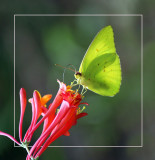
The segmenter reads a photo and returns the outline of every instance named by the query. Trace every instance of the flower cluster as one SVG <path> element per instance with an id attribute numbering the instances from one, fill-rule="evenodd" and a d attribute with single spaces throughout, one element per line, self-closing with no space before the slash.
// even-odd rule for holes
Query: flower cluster
<path id="1" fill-rule="evenodd" d="M 31 123 L 24 137 L 24 139 L 22 135 L 22 127 L 24 115 L 27 103 L 26 93 L 25 89 L 21 88 L 20 93 L 20 100 L 21 110 L 19 126 L 19 136 L 20 142 L 18 142 L 15 138 L 8 134 L 0 131 L 0 135 L 6 136 L 11 139 L 16 143 L 27 150 L 28 154 L 26 160 L 36 160 L 46 149 L 49 145 L 59 137 L 63 135 L 68 136 L 70 135 L 69 131 L 68 131 L 71 127 L 77 123 L 77 119 L 87 115 L 87 113 L 81 112 L 84 110 L 79 107 L 80 104 L 86 104 L 87 106 L 87 103 L 81 103 L 82 97 L 82 95 L 77 92 L 73 91 L 71 88 L 71 86 L 67 86 L 63 83 L 58 81 L 60 86 L 60 87 L 56 96 L 53 102 L 52 102 L 47 108 L 46 103 L 51 99 L 52 95 L 46 95 L 42 97 L 38 91 L 34 91 L 33 96 L 33 97 L 29 99 L 30 104 L 31 102 L 32 108 L 32 118 Z M 28 146 L 34 133 L 37 129 L 43 122 L 43 129 L 41 134 L 30 150 L 29 151 Z"/>

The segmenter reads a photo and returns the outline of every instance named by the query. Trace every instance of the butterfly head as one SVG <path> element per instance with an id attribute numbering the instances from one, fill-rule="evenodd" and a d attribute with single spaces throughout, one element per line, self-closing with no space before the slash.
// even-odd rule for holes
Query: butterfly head
<path id="1" fill-rule="evenodd" d="M 79 79 L 82 75 L 82 73 L 80 72 L 76 72 L 74 75 L 76 79 Z"/>

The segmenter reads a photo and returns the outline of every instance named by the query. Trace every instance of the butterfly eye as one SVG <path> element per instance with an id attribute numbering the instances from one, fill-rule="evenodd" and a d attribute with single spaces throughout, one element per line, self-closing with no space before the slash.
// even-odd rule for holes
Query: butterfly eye
<path id="1" fill-rule="evenodd" d="M 82 73 L 80 72 L 76 72 L 74 75 L 76 79 L 79 79 L 82 75 Z"/>
<path id="2" fill-rule="evenodd" d="M 78 76 L 82 76 L 82 73 L 78 72 L 76 72 L 75 75 Z"/>

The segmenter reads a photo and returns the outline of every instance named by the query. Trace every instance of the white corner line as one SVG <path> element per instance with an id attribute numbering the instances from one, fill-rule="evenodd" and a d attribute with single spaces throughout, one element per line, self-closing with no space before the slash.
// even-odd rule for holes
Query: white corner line
<path id="1" fill-rule="evenodd" d="M 142 14 L 13 14 L 16 16 L 142 16 Z"/>
<path id="2" fill-rule="evenodd" d="M 119 147 L 121 148 L 125 147 L 126 148 L 130 148 L 135 147 L 133 148 L 139 147 L 143 147 L 143 117 L 144 117 L 143 114 L 144 114 L 143 111 L 143 14 L 14 14 L 14 139 L 15 137 L 15 17 L 18 16 L 116 16 L 140 16 L 141 18 L 141 145 L 135 146 L 48 146 L 51 147 L 61 147 L 59 148 L 68 147 L 86 147 L 91 148 L 89 147 L 100 148 L 115 148 Z M 22 147 L 20 146 L 16 146 L 15 141 L 14 143 L 14 147 Z M 31 147 L 33 146 L 28 146 Z"/>
<path id="3" fill-rule="evenodd" d="M 65 147 L 70 148 L 82 148 L 80 147 L 87 148 L 141 148 L 144 146 L 139 145 L 141 146 L 48 146 L 48 148 L 67 148 Z M 15 147 L 19 148 L 22 146 L 16 146 L 15 144 Z M 29 148 L 34 146 L 28 146 Z"/>
<path id="4" fill-rule="evenodd" d="M 143 110 L 143 16 L 141 16 L 141 144 L 143 147 L 143 116 L 144 118 L 143 113 L 144 115 Z"/>
<path id="5" fill-rule="evenodd" d="M 14 16 L 14 139 L 15 137 L 15 14 Z M 15 141 L 14 143 L 14 148 L 15 146 Z"/>

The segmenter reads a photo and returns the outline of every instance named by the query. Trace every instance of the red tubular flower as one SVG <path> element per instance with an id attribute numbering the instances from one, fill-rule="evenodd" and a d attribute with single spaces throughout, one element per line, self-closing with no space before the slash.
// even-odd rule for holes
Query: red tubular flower
<path id="1" fill-rule="evenodd" d="M 23 142 L 28 141 L 26 142 L 30 142 L 33 134 L 30 135 L 32 136 L 27 137 L 27 136 L 36 124 L 39 117 L 40 117 L 41 113 L 41 99 L 39 93 L 36 91 L 34 91 L 33 96 L 34 97 L 29 100 L 30 104 L 31 102 L 32 108 L 32 115 L 31 126 L 30 124 L 29 128 L 26 133 L 24 138 Z"/>
<path id="2" fill-rule="evenodd" d="M 39 92 L 38 91 L 34 91 L 33 96 L 33 98 L 29 99 L 30 104 L 31 102 L 32 108 L 32 117 L 31 124 L 25 135 L 23 142 L 30 142 L 33 134 L 35 132 L 33 132 L 30 131 L 32 131 L 32 130 L 35 126 L 37 122 L 37 121 L 46 108 L 45 107 L 47 102 L 51 99 L 52 95 L 46 95 L 42 97 L 41 96 Z M 30 136 L 30 132 L 32 133 L 31 134 Z"/>
<path id="3" fill-rule="evenodd" d="M 54 100 L 49 106 L 50 107 L 46 107 L 46 103 L 51 99 L 52 95 L 46 95 L 42 97 L 38 91 L 34 91 L 33 96 L 33 97 L 29 99 L 30 104 L 31 102 L 32 110 L 32 118 L 31 123 L 24 137 L 24 139 L 22 139 L 22 128 L 23 120 L 27 102 L 25 89 L 22 88 L 20 91 L 20 102 L 21 110 L 19 126 L 19 137 L 21 144 L 13 137 L 10 135 L 6 133 L 0 131 L 0 135 L 6 136 L 22 147 L 26 149 L 28 153 L 26 160 L 34 159 L 32 160 L 34 160 L 42 154 L 50 144 L 58 138 L 63 135 L 69 136 L 70 134 L 68 130 L 74 125 L 76 125 L 78 119 L 82 117 L 87 115 L 87 113 L 82 113 L 83 109 L 80 109 L 79 105 L 84 104 L 89 105 L 86 103 L 81 103 L 82 97 L 82 95 L 77 92 L 73 91 L 70 86 L 67 86 L 63 83 L 58 81 L 60 86 L 59 90 Z M 43 123 L 43 129 L 41 135 L 32 147 L 30 151 L 29 152 L 28 146 L 29 142 L 30 142 L 33 135 L 33 134 L 42 123 Z M 42 116 L 40 120 L 38 122 L 39 117 Z M 60 109 L 57 108 L 60 107 Z"/>
<path id="4" fill-rule="evenodd" d="M 24 115 L 27 102 L 26 96 L 26 92 L 24 88 L 21 88 L 20 91 L 20 101 L 21 111 L 20 115 L 19 130 L 19 137 L 21 144 L 22 142 L 22 126 Z M 5 136 L 9 138 L 16 143 L 16 144 L 21 145 L 14 137 L 8 134 L 1 131 L 0 130 L 0 135 Z"/>
<path id="5" fill-rule="evenodd" d="M 19 130 L 19 134 L 20 142 L 22 142 L 22 126 L 24 115 L 27 102 L 26 96 L 26 92 L 24 88 L 21 88 L 20 93 L 20 101 L 21 111 L 20 115 Z"/>
<path id="6" fill-rule="evenodd" d="M 46 141 L 43 146 L 40 150 L 35 156 L 35 158 L 40 157 L 40 156 L 46 149 L 50 144 L 58 138 L 63 135 L 67 132 L 68 137 L 70 135 L 68 131 L 75 123 L 75 122 L 77 119 L 76 111 L 77 109 L 74 105 L 74 107 L 72 106 L 68 112 L 58 125 L 54 128 L 50 136 Z M 86 113 L 84 114 L 82 115 L 85 116 L 88 114 Z"/>
<path id="7" fill-rule="evenodd" d="M 43 117 L 33 128 L 29 133 L 27 137 L 28 139 L 32 134 L 33 136 L 34 131 L 42 124 L 40 123 L 43 123 L 46 118 L 50 115 L 55 115 L 55 110 L 56 112 L 57 107 L 59 107 L 59 106 L 62 102 L 63 99 L 61 93 L 66 91 L 66 86 L 65 84 L 60 82 L 61 81 L 58 81 L 60 86 L 59 90 L 53 102 L 53 103 L 50 104 L 49 107 L 48 111 L 46 113 Z"/>
<path id="8" fill-rule="evenodd" d="M 82 96 L 78 93 L 72 90 L 70 86 L 67 86 L 66 91 L 64 89 L 63 92 L 59 94 L 63 99 L 62 103 L 58 112 L 53 120 L 46 130 L 47 131 L 44 131 L 36 142 L 33 146 L 30 151 L 30 155 L 26 158 L 29 159 L 32 154 L 35 158 L 39 156 L 40 156 L 47 147 L 55 140 L 62 135 L 68 135 L 69 137 L 69 133 L 68 130 L 73 126 L 71 125 L 75 125 L 78 118 L 82 117 L 87 115 L 87 113 L 80 113 L 80 108 L 77 106 L 79 106 L 82 99 Z M 61 87 L 61 82 L 60 84 L 60 89 Z M 42 144 L 44 146 L 41 148 Z M 54 113 L 55 115 L 55 110 Z"/>

